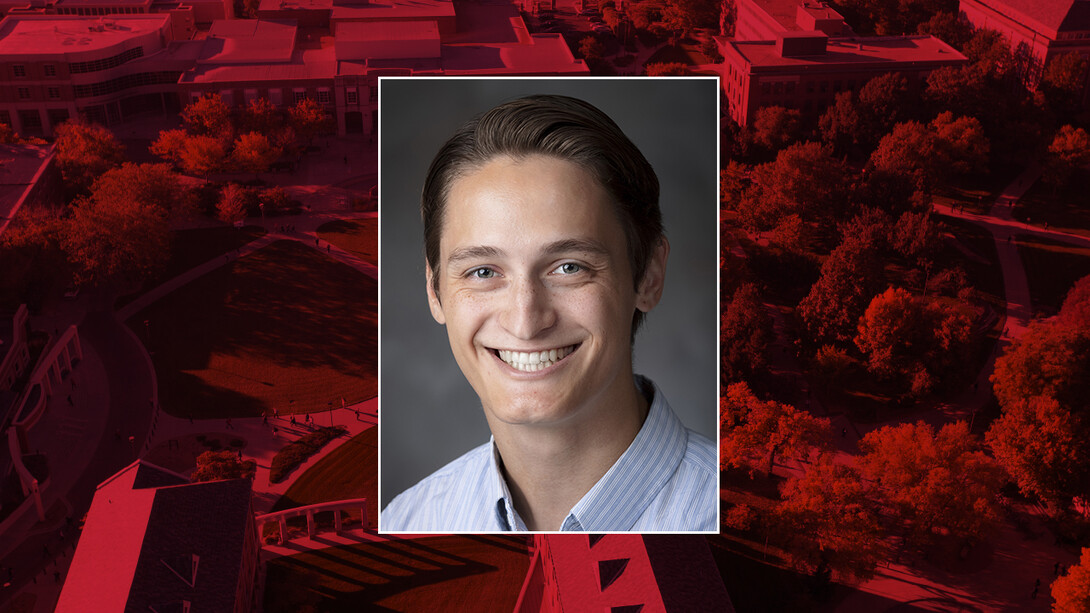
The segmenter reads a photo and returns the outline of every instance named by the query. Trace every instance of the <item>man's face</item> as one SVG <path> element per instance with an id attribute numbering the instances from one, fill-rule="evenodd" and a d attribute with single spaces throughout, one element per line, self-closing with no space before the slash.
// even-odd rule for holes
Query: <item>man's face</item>
<path id="1" fill-rule="evenodd" d="M 592 417 L 610 406 L 633 386 L 630 341 L 633 310 L 650 310 L 659 299 L 668 248 L 664 242 L 656 251 L 638 291 L 634 287 L 623 229 L 613 209 L 610 196 L 591 174 L 569 162 L 546 156 L 533 156 L 517 161 L 501 156 L 454 182 L 448 195 L 441 238 L 438 295 L 432 290 L 432 270 L 428 270 L 428 295 L 433 317 L 446 326 L 455 360 L 481 399 L 490 424 L 561 425 Z"/>

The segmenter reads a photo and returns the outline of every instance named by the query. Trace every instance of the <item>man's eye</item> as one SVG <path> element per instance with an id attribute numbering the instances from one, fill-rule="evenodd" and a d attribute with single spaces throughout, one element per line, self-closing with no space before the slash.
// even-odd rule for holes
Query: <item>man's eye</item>
<path id="1" fill-rule="evenodd" d="M 492 279 L 495 275 L 495 270 L 488 268 L 478 268 L 471 271 L 470 274 L 472 276 L 479 279 Z"/>
<path id="2" fill-rule="evenodd" d="M 579 272 L 584 269 L 580 265 L 573 263 L 568 262 L 560 265 L 556 270 L 558 272 L 565 275 L 569 274 L 573 274 Z"/>

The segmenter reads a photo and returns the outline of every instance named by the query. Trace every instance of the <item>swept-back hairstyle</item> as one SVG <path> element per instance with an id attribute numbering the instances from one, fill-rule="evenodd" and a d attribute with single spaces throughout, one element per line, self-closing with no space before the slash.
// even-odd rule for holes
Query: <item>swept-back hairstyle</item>
<path id="1" fill-rule="evenodd" d="M 421 208 L 424 227 L 425 255 L 433 273 L 433 288 L 438 296 L 440 243 L 447 197 L 455 180 L 477 170 L 496 157 L 505 156 L 520 160 L 532 155 L 545 155 L 571 162 L 590 172 L 611 196 L 616 214 L 623 227 L 634 286 L 638 289 L 653 251 L 664 233 L 659 205 L 659 183 L 653 168 L 636 146 L 628 139 L 614 121 L 597 108 L 579 99 L 557 95 L 534 95 L 503 103 L 463 125 L 441 148 L 431 163 L 423 186 Z M 636 309 L 631 330 L 634 334 L 642 322 L 644 313 Z"/>

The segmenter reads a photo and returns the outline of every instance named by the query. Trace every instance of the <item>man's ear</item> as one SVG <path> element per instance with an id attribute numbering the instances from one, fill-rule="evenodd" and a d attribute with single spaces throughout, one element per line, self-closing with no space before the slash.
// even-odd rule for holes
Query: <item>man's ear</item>
<path id="1" fill-rule="evenodd" d="M 664 287 L 667 262 L 670 249 L 668 240 L 663 236 L 654 249 L 649 260 L 639 287 L 637 293 L 636 308 L 645 313 L 651 311 L 658 303 L 661 298 Z"/>
<path id="2" fill-rule="evenodd" d="M 426 289 L 430 311 L 434 319 L 441 325 L 445 325 L 445 316 L 440 299 L 435 290 L 435 284 L 433 284 L 433 271 L 426 261 Z"/>

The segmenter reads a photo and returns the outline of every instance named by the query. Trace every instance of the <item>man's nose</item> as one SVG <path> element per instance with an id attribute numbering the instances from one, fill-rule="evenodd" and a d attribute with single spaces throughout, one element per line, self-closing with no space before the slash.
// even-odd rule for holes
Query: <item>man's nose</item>
<path id="1" fill-rule="evenodd" d="M 531 278 L 520 278 L 509 287 L 503 325 L 510 334 L 520 339 L 532 339 L 542 332 L 552 327 L 556 322 L 556 314 L 550 294 L 539 279 Z"/>

